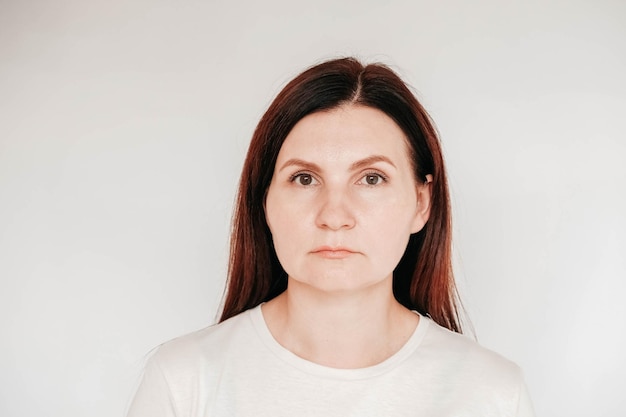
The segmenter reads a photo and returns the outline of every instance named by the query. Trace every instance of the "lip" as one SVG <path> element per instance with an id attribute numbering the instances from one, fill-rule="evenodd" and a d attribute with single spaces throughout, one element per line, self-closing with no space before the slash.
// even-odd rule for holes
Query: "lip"
<path id="1" fill-rule="evenodd" d="M 343 259 L 347 257 L 356 253 L 358 253 L 348 248 L 344 247 L 337 247 L 323 246 L 317 248 L 312 251 L 313 254 L 329 259 Z"/>

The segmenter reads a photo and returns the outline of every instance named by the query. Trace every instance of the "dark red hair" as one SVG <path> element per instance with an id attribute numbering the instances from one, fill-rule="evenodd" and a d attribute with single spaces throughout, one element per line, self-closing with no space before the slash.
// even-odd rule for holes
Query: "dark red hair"
<path id="1" fill-rule="evenodd" d="M 432 175 L 430 217 L 423 229 L 411 236 L 405 252 L 393 273 L 393 290 L 395 298 L 407 308 L 429 316 L 437 323 L 453 331 L 461 332 L 457 295 L 451 265 L 451 224 L 449 195 L 443 158 L 437 134 L 430 117 L 401 79 L 389 68 L 380 64 L 363 65 L 354 58 L 342 58 L 325 62 L 308 69 L 289 82 L 274 100 L 260 121 L 252 138 L 242 172 L 234 213 L 227 288 L 221 317 L 222 321 L 271 299 L 283 292 L 287 286 L 287 276 L 277 259 L 264 211 L 264 198 L 271 181 L 278 153 L 284 141 L 296 123 L 309 114 L 351 103 L 379 109 L 393 119 L 404 132 L 410 146 L 410 155 L 417 180 L 424 183 L 428 174 Z"/>

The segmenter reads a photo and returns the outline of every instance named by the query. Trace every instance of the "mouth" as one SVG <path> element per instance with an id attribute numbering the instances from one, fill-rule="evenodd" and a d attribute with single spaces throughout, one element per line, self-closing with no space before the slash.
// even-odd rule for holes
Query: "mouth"
<path id="1" fill-rule="evenodd" d="M 311 253 L 318 256 L 329 259 L 343 259 L 357 253 L 357 252 L 345 247 L 335 247 L 323 246 L 313 250 Z"/>

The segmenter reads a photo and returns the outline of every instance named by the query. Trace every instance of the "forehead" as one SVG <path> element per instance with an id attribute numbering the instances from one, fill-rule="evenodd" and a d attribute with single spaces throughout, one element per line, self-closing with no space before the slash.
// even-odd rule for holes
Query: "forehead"
<path id="1" fill-rule="evenodd" d="M 394 120 L 378 109 L 359 105 L 346 105 L 326 111 L 317 112 L 306 116 L 297 123 L 285 139 L 278 156 L 277 164 L 282 160 L 294 157 L 309 159 L 316 158 L 331 161 L 351 160 L 365 157 L 375 154 L 381 154 L 397 161 L 405 161 L 410 164 L 408 139 L 404 133 Z"/>

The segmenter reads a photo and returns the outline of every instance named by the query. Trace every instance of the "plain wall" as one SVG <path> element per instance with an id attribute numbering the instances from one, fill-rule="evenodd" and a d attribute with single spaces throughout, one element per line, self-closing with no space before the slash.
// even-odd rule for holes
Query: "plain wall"
<path id="1" fill-rule="evenodd" d="M 302 69 L 324 59 L 345 55 L 387 63 L 411 84 L 439 127 L 449 168 L 455 224 L 455 264 L 461 293 L 480 343 L 516 361 L 524 370 L 538 416 L 625 416 L 626 288 L 626 3 L 619 1 L 343 1 L 112 1 L 86 2 L 77 0 L 24 2 L 3 0 L 0 9 L 0 416 L 122 416 L 135 389 L 146 355 L 161 342 L 213 323 L 218 310 L 226 270 L 230 216 L 239 172 L 255 124 L 281 86 Z"/>

